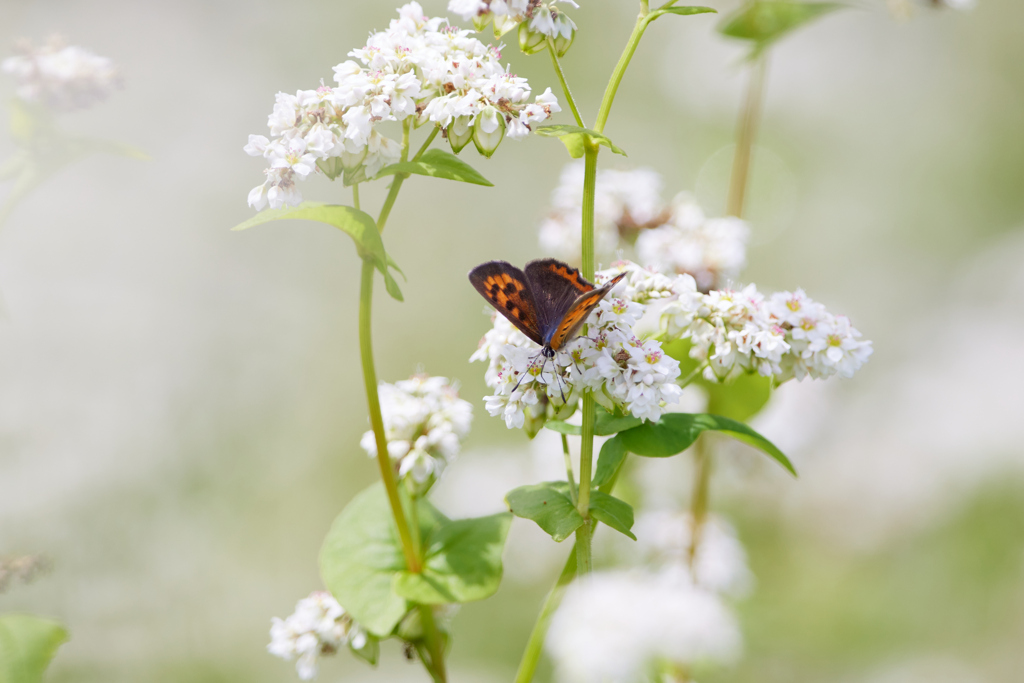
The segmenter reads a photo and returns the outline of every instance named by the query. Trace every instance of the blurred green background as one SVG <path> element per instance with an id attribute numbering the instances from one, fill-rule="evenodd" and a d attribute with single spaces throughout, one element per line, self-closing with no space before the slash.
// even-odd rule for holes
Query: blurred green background
<path id="1" fill-rule="evenodd" d="M 264 134 L 275 91 L 314 88 L 374 28 L 386 27 L 395 5 L 385 2 L 3 2 L 0 44 L 5 55 L 18 37 L 41 41 L 54 31 L 119 63 L 126 86 L 106 103 L 64 120 L 66 128 L 137 145 L 153 155 L 149 163 L 96 156 L 64 171 L 21 204 L 0 233 L 0 284 L 7 316 L 0 326 L 0 554 L 45 553 L 56 561 L 51 575 L 0 596 L 0 612 L 23 611 L 59 618 L 73 634 L 48 673 L 50 682 L 296 681 L 293 666 L 265 654 L 270 618 L 290 614 L 296 600 L 321 586 L 316 566 L 320 542 L 343 503 L 375 477 L 374 466 L 357 445 L 366 424 L 356 341 L 357 258 L 348 240 L 326 226 L 281 223 L 238 234 L 227 230 L 252 214 L 244 199 L 263 168 L 241 151 L 248 133 Z M 705 680 L 769 683 L 992 683 L 1020 681 L 1024 661 L 1024 256 L 1024 4 L 1014 0 L 983 0 L 971 14 L 919 8 L 908 21 L 894 21 L 880 0 L 828 17 L 784 41 L 773 53 L 750 208 L 753 234 L 744 278 L 765 290 L 803 287 L 875 341 L 875 356 L 854 380 L 784 385 L 756 425 L 794 457 L 803 477 L 791 481 L 736 446 L 724 445 L 714 504 L 736 523 L 758 582 L 753 596 L 738 605 L 746 638 L 745 659 Z M 408 277 L 403 305 L 378 296 L 374 320 L 379 376 L 391 382 L 419 370 L 458 378 L 477 415 L 473 433 L 437 496 L 443 510 L 500 507 L 502 487 L 486 500 L 468 472 L 517 485 L 514 462 L 560 463 L 558 452 L 535 447 L 483 411 L 483 366 L 466 363 L 489 322 L 465 275 L 474 264 L 497 257 L 519 263 L 540 255 L 535 232 L 567 155 L 555 140 L 507 141 L 489 162 L 465 151 L 494 189 L 413 177 L 404 187 L 384 239 Z M 601 155 L 603 165 L 652 167 L 665 177 L 666 196 L 693 189 L 710 213 L 721 213 L 737 107 L 745 80 L 741 48 L 714 34 L 714 16 L 663 19 L 651 27 L 627 74 L 606 131 L 630 156 Z M 568 549 L 517 525 L 502 591 L 458 614 L 452 664 L 455 681 L 509 681 L 541 599 Z M 637 9 L 631 1 L 587 0 L 572 15 L 581 30 L 563 65 L 586 117 L 591 118 Z M 343 656 L 325 661 L 321 681 L 421 681 L 426 676 L 389 645 L 380 671 Z M 687 500 L 687 461 L 638 466 L 637 481 L 656 480 L 661 496 Z M 555 83 L 545 54 L 527 58 L 510 46 L 504 58 L 539 91 Z M 301 186 L 306 199 L 348 202 L 350 192 L 319 177 Z M 380 206 L 381 187 L 363 192 L 363 208 Z M 446 2 L 429 0 L 427 13 L 442 14 Z M 0 78 L 0 98 L 10 99 L 11 82 Z M 15 148 L 0 135 L 0 159 Z"/>

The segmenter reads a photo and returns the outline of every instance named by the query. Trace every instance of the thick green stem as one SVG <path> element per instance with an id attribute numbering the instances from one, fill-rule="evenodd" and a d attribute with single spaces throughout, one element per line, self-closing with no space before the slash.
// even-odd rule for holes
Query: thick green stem
<path id="1" fill-rule="evenodd" d="M 374 265 L 368 260 L 364 260 L 362 267 L 359 315 L 359 329 L 360 351 L 371 425 L 375 440 L 379 468 L 398 531 L 406 563 L 410 571 L 419 572 L 421 568 L 399 494 L 393 466 L 388 453 L 387 444 L 379 398 L 372 346 L 371 323 L 371 314 Z"/>
<path id="2" fill-rule="evenodd" d="M 765 79 L 767 68 L 767 55 L 758 58 L 752 67 L 737 127 L 737 138 L 731 175 L 726 211 L 729 216 L 742 217 L 749 183 L 749 174 L 753 149 L 761 116 Z"/>
<path id="3" fill-rule="evenodd" d="M 430 661 L 429 665 L 424 662 L 436 683 L 446 683 L 447 677 L 444 656 L 444 645 L 441 634 L 433 614 L 433 608 L 428 605 L 419 605 L 418 607 Z"/>
<path id="4" fill-rule="evenodd" d="M 544 642 L 552 616 L 560 604 L 566 587 L 573 581 L 577 573 L 576 559 L 577 555 L 575 548 L 570 554 L 556 583 L 546 597 L 540 613 L 531 632 L 529 639 L 520 663 L 514 683 L 530 683 L 533 679 L 541 657 Z"/>
<path id="5" fill-rule="evenodd" d="M 643 11 L 647 7 L 643 7 L 627 44 L 613 72 L 605 91 L 594 128 L 597 132 L 602 132 L 607 121 L 618 88 L 629 64 L 649 23 L 650 14 Z"/>
<path id="6" fill-rule="evenodd" d="M 553 66 L 560 83 L 568 105 L 579 127 L 585 127 L 584 123 L 562 70 L 553 39 L 549 37 L 547 38 L 548 51 L 551 57 Z"/>

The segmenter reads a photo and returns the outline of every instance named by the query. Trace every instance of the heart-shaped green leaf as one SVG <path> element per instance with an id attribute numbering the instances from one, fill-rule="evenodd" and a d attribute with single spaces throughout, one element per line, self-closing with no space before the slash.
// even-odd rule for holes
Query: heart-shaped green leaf
<path id="1" fill-rule="evenodd" d="M 693 444 L 703 431 L 716 431 L 725 433 L 758 449 L 770 456 L 795 475 L 795 469 L 789 460 L 777 447 L 764 437 L 743 423 L 721 416 L 709 414 L 693 414 L 671 413 L 665 415 L 657 422 L 644 424 L 631 430 L 620 433 L 618 437 L 627 451 L 643 456 L 652 457 L 667 457 L 680 453 Z"/>
<path id="2" fill-rule="evenodd" d="M 627 452 L 622 439 L 618 436 L 605 442 L 601 448 L 592 484 L 596 487 L 603 487 L 613 481 L 626 458 Z"/>
<path id="3" fill-rule="evenodd" d="M 795 2 L 788 0 L 762 0 L 745 5 L 741 10 L 725 19 L 718 30 L 724 35 L 753 42 L 755 46 L 752 57 L 756 56 L 772 43 L 793 30 L 817 18 L 841 8 L 843 5 L 827 2 Z"/>
<path id="4" fill-rule="evenodd" d="M 594 489 L 591 493 L 589 508 L 592 517 L 634 540 L 637 538 L 631 531 L 634 521 L 633 508 L 627 503 L 613 496 Z"/>
<path id="5" fill-rule="evenodd" d="M 553 124 L 534 127 L 533 132 L 538 135 L 546 137 L 556 137 L 561 140 L 572 158 L 581 158 L 585 152 L 585 140 L 589 137 L 593 142 L 607 147 L 617 154 L 626 156 L 625 152 L 617 146 L 605 135 L 596 131 L 582 127 L 565 124 Z"/>
<path id="6" fill-rule="evenodd" d="M 425 541 L 425 562 L 421 572 L 415 574 L 407 571 L 399 572 L 394 581 L 394 591 L 403 597 L 419 604 L 443 604 L 471 602 L 489 597 L 498 589 L 502 575 L 502 553 L 512 515 L 501 513 L 486 517 L 449 521 L 437 528 Z"/>

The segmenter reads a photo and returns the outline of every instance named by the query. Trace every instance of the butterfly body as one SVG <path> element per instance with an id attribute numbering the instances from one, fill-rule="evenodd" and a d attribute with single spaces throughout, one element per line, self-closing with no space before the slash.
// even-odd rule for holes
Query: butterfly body
<path id="1" fill-rule="evenodd" d="M 556 259 L 542 259 L 529 262 L 523 270 L 503 261 L 490 261 L 474 268 L 469 274 L 470 282 L 500 313 L 529 338 L 542 347 L 542 353 L 547 358 L 551 358 L 577 335 L 589 315 L 605 296 L 626 274 L 620 274 L 599 288 L 584 279 L 578 270 Z"/>

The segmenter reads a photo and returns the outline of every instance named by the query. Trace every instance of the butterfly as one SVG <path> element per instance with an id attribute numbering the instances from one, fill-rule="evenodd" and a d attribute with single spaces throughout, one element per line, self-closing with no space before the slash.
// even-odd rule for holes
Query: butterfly
<path id="1" fill-rule="evenodd" d="M 469 281 L 503 316 L 530 339 L 542 347 L 541 354 L 548 360 L 576 337 L 591 312 L 617 283 L 625 277 L 625 273 L 618 275 L 599 288 L 583 278 L 578 270 L 556 259 L 540 259 L 531 261 L 521 270 L 504 261 L 492 261 L 479 265 L 469 273 Z"/>

